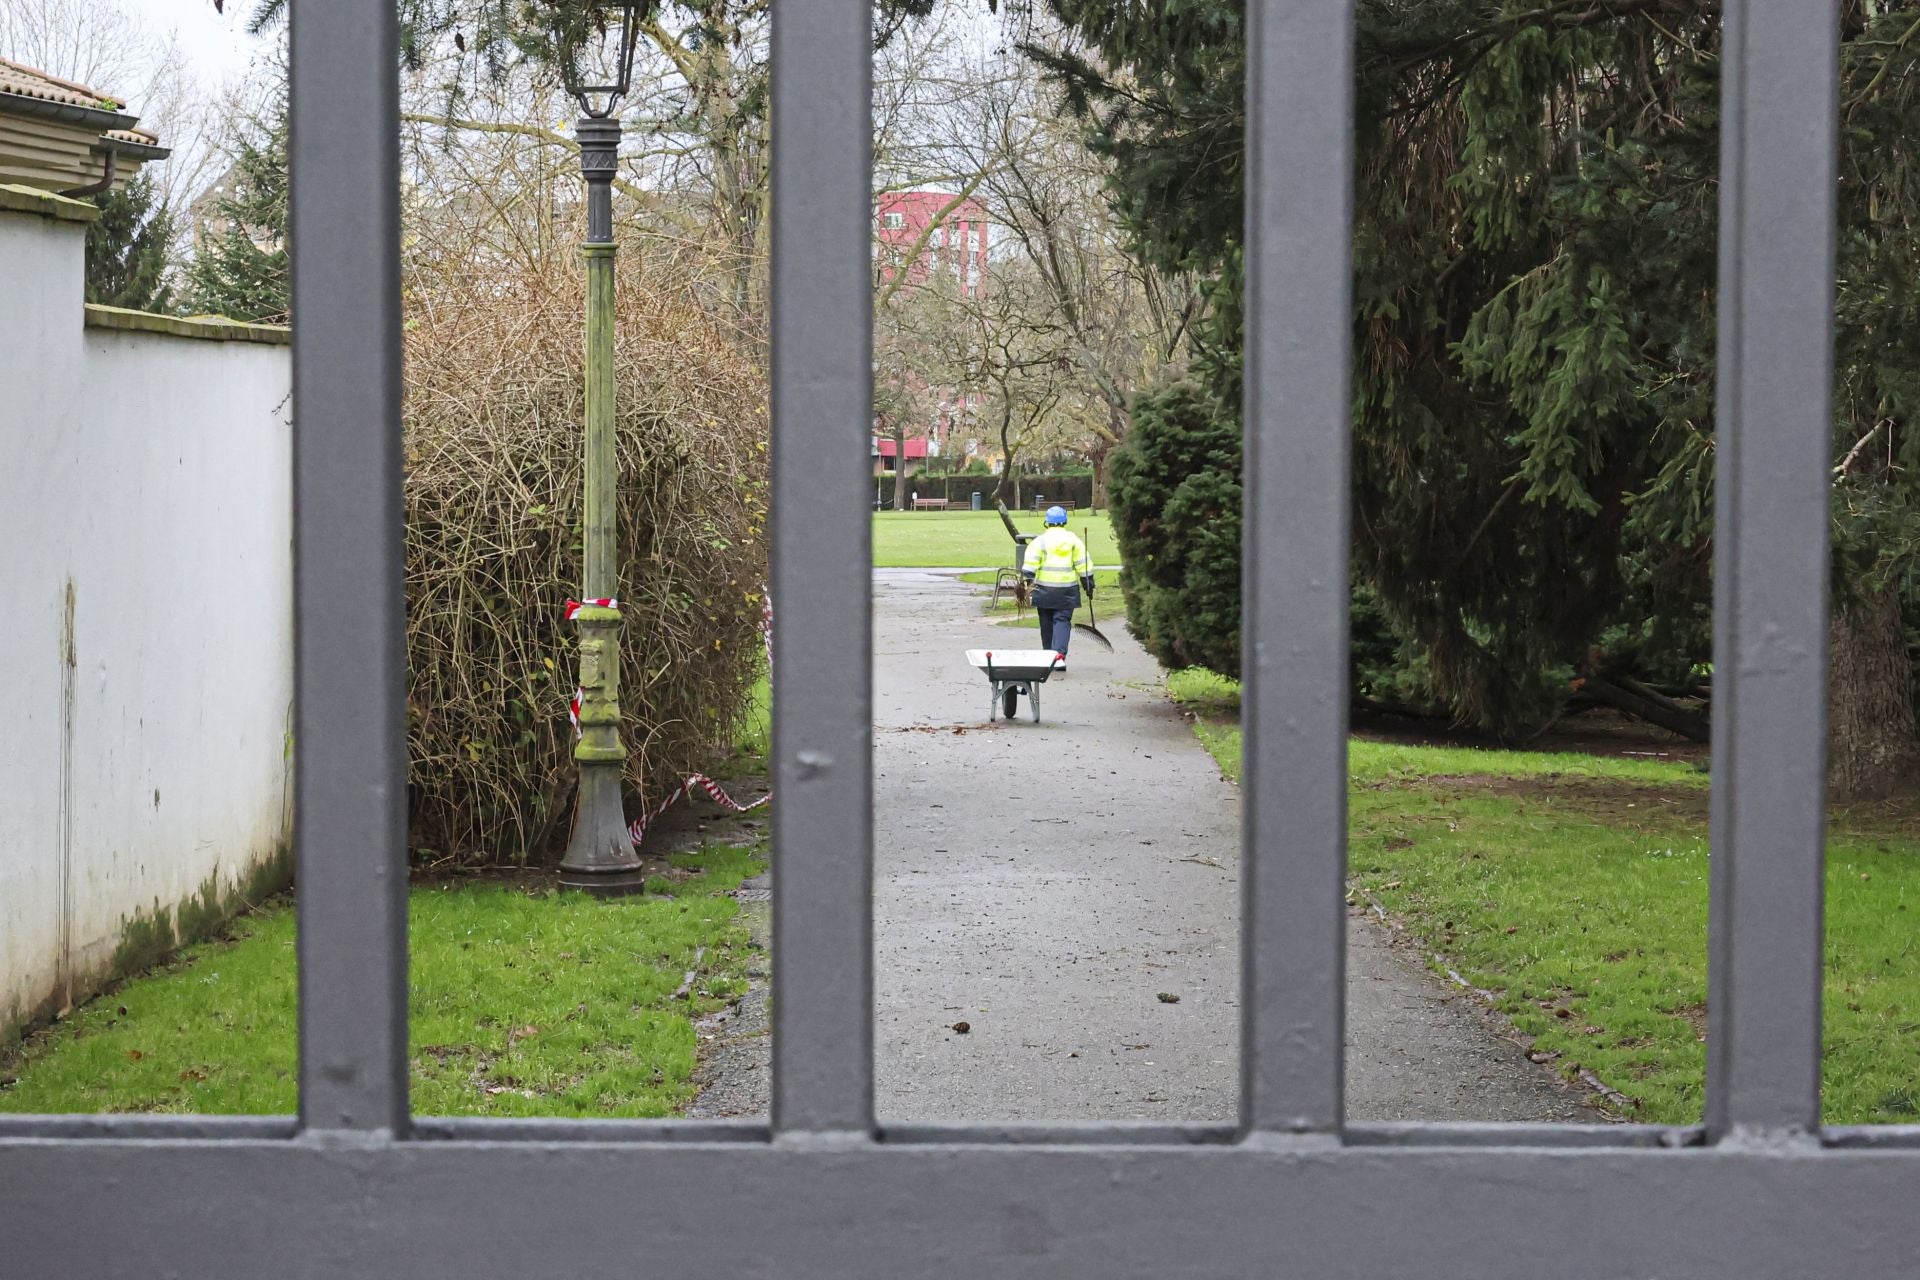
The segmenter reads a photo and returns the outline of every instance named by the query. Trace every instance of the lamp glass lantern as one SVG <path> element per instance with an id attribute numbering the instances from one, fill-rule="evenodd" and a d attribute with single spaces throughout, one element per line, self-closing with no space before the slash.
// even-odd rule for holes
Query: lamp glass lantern
<path id="1" fill-rule="evenodd" d="M 564 87 L 579 104 L 584 115 L 594 119 L 607 119 L 630 88 L 633 66 L 643 13 L 649 6 L 639 0 L 589 0 L 558 21 L 555 38 Z"/>

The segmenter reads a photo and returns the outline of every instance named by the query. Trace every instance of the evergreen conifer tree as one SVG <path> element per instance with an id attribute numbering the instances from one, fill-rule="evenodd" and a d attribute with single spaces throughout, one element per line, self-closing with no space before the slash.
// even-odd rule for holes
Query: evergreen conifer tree
<path id="1" fill-rule="evenodd" d="M 103 213 L 87 230 L 85 292 L 87 302 L 144 311 L 168 311 L 173 295 L 170 252 L 175 232 L 175 217 L 164 201 L 156 202 L 152 175 L 141 171 L 120 190 L 96 196 L 94 200 Z"/>
<path id="2" fill-rule="evenodd" d="M 284 86 L 265 115 L 247 119 L 233 145 L 231 172 L 212 207 L 217 223 L 202 234 L 187 276 L 187 303 L 193 311 L 247 321 L 285 323 L 290 314 L 290 278 L 288 248 L 288 210 L 287 105 Z"/>
<path id="3" fill-rule="evenodd" d="M 1519 734 L 1555 716 L 1577 671 L 1610 667 L 1658 680 L 1685 677 L 1710 659 L 1719 7 L 1682 0 L 1656 6 L 1542 6 L 1530 0 L 1360 0 L 1357 16 L 1354 475 L 1355 579 L 1435 698 L 1460 719 Z M 1920 773 L 1907 628 L 1920 618 L 1920 242 L 1919 88 L 1912 5 L 1845 5 L 1842 29 L 1842 136 L 1834 449 L 1833 779 L 1838 796 L 1872 794 Z M 1223 415 L 1239 402 L 1239 263 L 1244 63 L 1241 0 L 1153 0 L 1137 5 L 1049 0 L 1053 13 L 1084 41 L 1085 55 L 1032 50 L 1088 124 L 1091 145 L 1113 161 L 1112 199 L 1147 257 L 1212 275 L 1217 305 L 1205 325 L 1213 355 L 1198 370 Z M 1151 504 L 1128 517 L 1142 554 L 1175 560 L 1188 527 L 1155 520 Z M 1151 436 L 1182 427 L 1144 397 L 1127 448 L 1146 459 L 1168 454 Z M 1219 455 L 1194 464 L 1237 482 L 1237 461 Z M 1154 487 L 1173 493 L 1185 478 L 1170 474 Z M 1188 650 L 1234 653 L 1222 642 Z M 1207 614 L 1237 631 L 1238 616 Z"/>

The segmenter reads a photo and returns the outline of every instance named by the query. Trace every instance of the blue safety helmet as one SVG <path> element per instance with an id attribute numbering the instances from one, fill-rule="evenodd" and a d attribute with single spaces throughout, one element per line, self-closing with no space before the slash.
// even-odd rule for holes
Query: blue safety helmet
<path id="1" fill-rule="evenodd" d="M 1048 508 L 1044 514 L 1044 523 L 1048 526 L 1065 526 L 1068 522 L 1068 514 L 1064 508 L 1056 505 Z"/>

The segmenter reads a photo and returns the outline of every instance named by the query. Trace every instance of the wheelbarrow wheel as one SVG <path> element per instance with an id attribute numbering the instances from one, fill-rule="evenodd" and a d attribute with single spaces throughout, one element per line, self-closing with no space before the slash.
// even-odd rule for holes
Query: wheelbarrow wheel
<path id="1" fill-rule="evenodd" d="M 1019 690 L 1017 686 L 1010 685 L 1005 688 L 1002 697 L 1002 709 L 1004 718 L 1008 720 L 1016 719 L 1017 714 Z"/>

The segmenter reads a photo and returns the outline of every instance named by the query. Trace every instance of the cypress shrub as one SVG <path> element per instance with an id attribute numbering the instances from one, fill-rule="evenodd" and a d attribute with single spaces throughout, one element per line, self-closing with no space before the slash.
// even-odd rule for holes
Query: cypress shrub
<path id="1" fill-rule="evenodd" d="M 1135 404 L 1128 438 L 1112 453 L 1109 475 L 1110 514 L 1124 564 L 1120 578 L 1127 603 L 1129 629 L 1149 652 L 1171 670 L 1197 665 L 1236 679 L 1240 673 L 1241 426 L 1238 412 L 1224 405 L 1200 384 L 1188 379 L 1143 394 Z"/>

